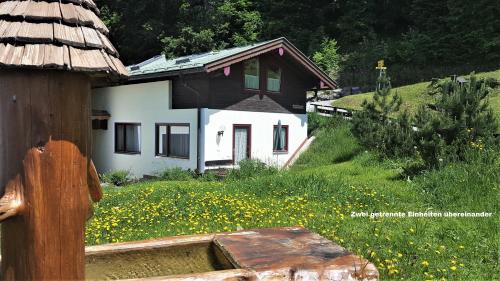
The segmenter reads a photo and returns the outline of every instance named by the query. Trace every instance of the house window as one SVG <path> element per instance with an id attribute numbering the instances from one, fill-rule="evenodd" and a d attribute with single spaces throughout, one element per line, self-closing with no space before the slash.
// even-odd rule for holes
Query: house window
<path id="1" fill-rule="evenodd" d="M 259 72 L 260 74 L 260 68 L 259 61 L 256 57 L 255 59 L 248 60 L 244 62 L 244 77 L 245 81 L 244 81 L 246 90 L 247 89 L 251 89 L 256 90 L 260 89 L 260 82 L 259 84 L 260 77 Z"/>
<path id="2" fill-rule="evenodd" d="M 288 139 L 289 128 L 286 124 L 281 126 L 281 132 L 279 129 L 280 125 L 276 125 L 274 126 L 273 135 L 273 150 L 276 152 L 288 152 Z"/>
<path id="3" fill-rule="evenodd" d="M 189 159 L 190 145 L 190 129 L 189 125 L 179 124 L 156 124 L 156 156 L 161 156 L 179 158 Z"/>
<path id="4" fill-rule="evenodd" d="M 281 86 L 281 69 L 278 67 L 270 67 L 267 72 L 267 90 L 271 92 L 280 92 Z"/>
<path id="5" fill-rule="evenodd" d="M 137 123 L 115 123 L 115 153 L 140 154 L 141 152 L 140 133 L 141 129 L 141 125 Z"/>

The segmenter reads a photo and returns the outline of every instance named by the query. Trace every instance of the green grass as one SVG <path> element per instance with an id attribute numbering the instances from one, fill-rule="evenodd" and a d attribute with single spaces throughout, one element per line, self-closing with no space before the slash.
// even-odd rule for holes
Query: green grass
<path id="1" fill-rule="evenodd" d="M 155 181 L 139 183 L 121 188 L 110 188 L 105 191 L 104 199 L 97 205 L 93 219 L 88 222 L 86 237 L 88 245 L 152 238 L 166 236 L 217 232 L 267 227 L 302 225 L 369 259 L 379 268 L 382 280 L 438 280 L 442 278 L 449 280 L 499 280 L 499 263 L 500 222 L 498 218 L 500 173 L 498 160 L 493 164 L 456 164 L 439 171 L 427 172 L 409 180 L 402 176 L 402 164 L 398 161 L 382 161 L 372 154 L 361 149 L 349 132 L 348 124 L 339 124 L 320 131 L 317 140 L 290 171 L 267 173 L 262 176 L 252 174 L 239 180 L 204 182 L 200 180 L 184 181 Z M 494 217 L 478 219 L 440 218 L 353 218 L 351 212 L 369 212 L 446 211 L 483 211 L 495 213 Z"/>
<path id="2" fill-rule="evenodd" d="M 398 93 L 402 98 L 404 100 L 400 110 L 408 110 L 408 112 L 414 114 L 422 104 L 433 102 L 429 100 L 429 96 L 425 94 L 425 92 L 430 83 L 428 82 L 421 83 L 394 88 L 392 91 Z M 335 101 L 333 105 L 338 107 L 356 110 L 360 110 L 362 102 L 365 100 L 369 100 L 373 97 L 373 92 L 370 93 L 348 96 Z M 497 88 L 491 95 L 490 100 L 490 104 L 495 112 L 498 120 L 500 117 L 500 89 Z M 476 75 L 479 78 L 486 78 L 491 77 L 500 80 L 500 70 L 490 72 L 480 73 Z"/>

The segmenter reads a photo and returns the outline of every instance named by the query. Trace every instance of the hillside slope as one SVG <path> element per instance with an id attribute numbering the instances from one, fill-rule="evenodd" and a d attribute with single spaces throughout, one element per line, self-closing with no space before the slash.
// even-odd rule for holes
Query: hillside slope
<path id="1" fill-rule="evenodd" d="M 411 113 L 415 113 L 422 104 L 429 102 L 429 98 L 425 93 L 427 87 L 429 86 L 430 82 L 424 82 L 395 88 L 394 87 L 393 92 L 397 92 L 403 99 L 401 110 L 407 109 Z M 361 109 L 361 104 L 365 99 L 369 99 L 373 96 L 373 92 L 369 93 L 344 97 L 338 100 L 334 101 L 333 105 L 338 107 L 356 110 Z M 500 120 L 500 89 L 497 88 L 492 94 L 490 98 L 490 105 L 495 112 L 498 120 Z M 500 70 L 495 71 L 475 74 L 479 78 L 484 78 L 491 77 L 500 80 Z"/>

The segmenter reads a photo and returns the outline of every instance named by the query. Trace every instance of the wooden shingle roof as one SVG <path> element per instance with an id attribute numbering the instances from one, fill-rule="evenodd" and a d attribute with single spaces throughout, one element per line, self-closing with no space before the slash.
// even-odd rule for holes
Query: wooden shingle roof
<path id="1" fill-rule="evenodd" d="M 73 71 L 96 73 L 100 72 L 123 76 L 128 75 L 128 71 L 119 59 L 118 53 L 108 38 L 109 31 L 99 17 L 99 11 L 93 0 L 61 0 L 57 1 L 47 0 L 42 1 L 28 0 L 0 0 L 0 68 L 13 68 L 17 67 L 51 69 L 63 69 Z"/>

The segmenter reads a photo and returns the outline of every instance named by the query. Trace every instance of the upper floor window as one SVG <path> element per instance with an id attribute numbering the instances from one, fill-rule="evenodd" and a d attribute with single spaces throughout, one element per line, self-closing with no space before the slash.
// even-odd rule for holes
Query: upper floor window
<path id="1" fill-rule="evenodd" d="M 260 67 L 258 58 L 253 58 L 255 59 L 251 59 L 244 62 L 244 78 L 245 88 L 248 89 L 252 89 L 256 90 L 260 89 Z"/>
<path id="2" fill-rule="evenodd" d="M 270 67 L 267 72 L 267 90 L 273 92 L 280 92 L 281 88 L 281 69 L 278 67 Z"/>
<path id="3" fill-rule="evenodd" d="M 140 137 L 141 125 L 137 123 L 115 123 L 115 153 L 141 154 L 141 150 Z"/>

